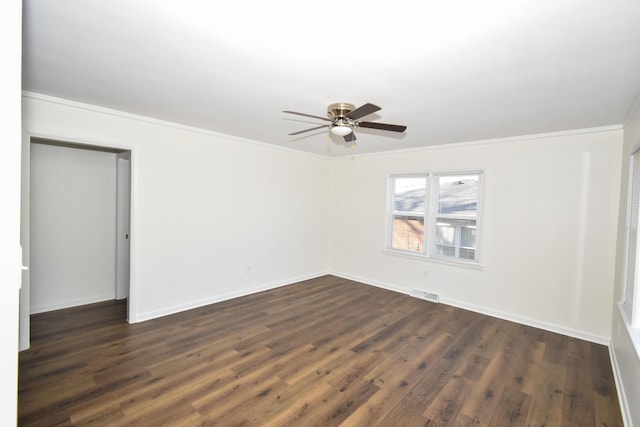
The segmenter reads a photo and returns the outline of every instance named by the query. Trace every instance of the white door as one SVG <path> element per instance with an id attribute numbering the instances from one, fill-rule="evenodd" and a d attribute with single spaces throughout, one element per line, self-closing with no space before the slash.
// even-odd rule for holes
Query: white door
<path id="1" fill-rule="evenodd" d="M 116 228 L 117 236 L 116 249 L 117 253 L 116 258 L 116 299 L 126 299 L 129 295 L 130 265 L 130 178 L 131 174 L 130 161 L 130 152 L 124 152 L 117 155 L 117 223 Z"/>

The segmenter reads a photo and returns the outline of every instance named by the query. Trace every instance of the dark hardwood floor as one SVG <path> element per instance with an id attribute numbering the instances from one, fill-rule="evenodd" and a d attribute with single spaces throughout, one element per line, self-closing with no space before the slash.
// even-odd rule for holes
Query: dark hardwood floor
<path id="1" fill-rule="evenodd" d="M 102 303 L 32 316 L 32 348 L 20 354 L 19 381 L 19 426 L 113 425 L 158 426 L 162 425 L 283 426 L 623 426 L 621 417 L 607 347 L 440 304 L 435 304 L 339 278 L 328 276 L 129 326 L 125 321 L 125 303 Z"/>

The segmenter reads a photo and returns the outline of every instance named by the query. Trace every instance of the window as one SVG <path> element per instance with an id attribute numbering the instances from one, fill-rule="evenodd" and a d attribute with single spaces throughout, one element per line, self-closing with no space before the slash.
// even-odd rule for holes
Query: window
<path id="1" fill-rule="evenodd" d="M 472 261 L 476 259 L 476 234 L 479 180 L 479 174 L 471 174 L 469 175 L 437 175 L 435 179 L 437 186 L 437 211 L 435 219 L 436 225 L 435 250 L 436 255 L 458 258 Z"/>
<path id="2" fill-rule="evenodd" d="M 391 248 L 399 250 L 425 253 L 424 236 L 427 175 L 419 175 L 417 176 L 399 176 L 392 178 L 393 209 L 392 218 L 392 229 Z"/>
<path id="3" fill-rule="evenodd" d="M 636 327 L 640 327 L 640 315 L 638 315 L 638 288 L 637 283 L 639 260 L 637 256 L 638 242 L 639 235 L 638 231 L 640 208 L 640 149 L 631 156 L 629 191 L 629 202 L 627 226 L 627 263 L 626 284 L 624 298 L 622 302 L 622 309 L 631 324 Z"/>
<path id="4" fill-rule="evenodd" d="M 394 252 L 423 256 L 429 258 L 459 262 L 478 263 L 477 234 L 479 212 L 480 184 L 481 172 L 465 173 L 394 175 L 390 176 L 390 221 L 387 250 Z"/>

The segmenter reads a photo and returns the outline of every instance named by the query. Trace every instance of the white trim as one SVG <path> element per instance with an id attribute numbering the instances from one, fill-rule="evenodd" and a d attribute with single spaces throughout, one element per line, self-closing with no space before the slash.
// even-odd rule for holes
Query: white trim
<path id="1" fill-rule="evenodd" d="M 127 310 L 128 310 L 128 323 L 135 323 L 136 315 L 138 308 L 138 277 L 139 241 L 137 233 L 138 228 L 137 217 L 137 204 L 138 168 L 137 164 L 138 160 L 138 155 L 137 148 L 131 144 L 114 143 L 109 141 L 92 139 L 83 137 L 80 139 L 73 136 L 67 136 L 45 132 L 41 132 L 33 129 L 25 128 L 22 133 L 27 139 L 27 144 L 31 144 L 32 139 L 43 139 L 67 143 L 82 146 L 86 146 L 99 147 L 130 152 L 130 195 L 131 199 L 130 204 L 130 274 L 129 294 Z"/>
<path id="2" fill-rule="evenodd" d="M 130 239 L 129 258 L 129 291 L 127 305 L 127 319 L 128 323 L 134 323 L 137 316 L 139 300 L 139 261 L 142 257 L 140 255 L 140 250 L 139 237 L 137 232 L 139 228 L 138 223 L 138 152 L 136 147 L 130 148 L 130 202 L 129 207 L 130 211 L 129 226 Z"/>
<path id="3" fill-rule="evenodd" d="M 483 204 L 481 199 L 483 195 L 484 179 L 482 170 L 463 172 L 452 171 L 442 172 L 432 174 L 432 182 L 433 190 L 431 191 L 433 199 L 430 208 L 430 214 L 429 229 L 433 236 L 431 240 L 431 247 L 428 252 L 431 257 L 442 261 L 446 263 L 466 263 L 478 265 L 482 256 L 479 243 L 482 236 L 483 227 L 481 211 Z M 476 223 L 476 238 L 474 251 L 474 261 L 469 261 L 464 258 L 437 255 L 437 230 L 438 218 L 468 219 L 457 215 L 454 216 L 439 214 L 440 179 L 440 177 L 451 176 L 463 176 L 465 175 L 476 175 L 478 179 L 478 186 L 476 196 L 476 212 L 473 218 Z M 461 235 L 456 233 L 456 247 L 459 247 Z"/>
<path id="4" fill-rule="evenodd" d="M 150 117 L 84 103 L 28 91 L 22 91 L 22 97 L 55 103 L 71 107 L 90 111 L 173 128 L 207 135 L 230 139 L 264 147 L 285 151 L 298 154 L 329 159 L 339 159 L 409 153 L 447 148 L 456 148 L 472 146 L 504 143 L 528 140 L 597 133 L 624 130 L 623 124 L 569 130 L 534 134 L 530 134 L 491 139 L 442 143 L 428 146 L 405 149 L 380 151 L 381 152 L 356 154 L 352 153 L 336 156 L 312 153 L 307 151 L 291 148 L 227 134 Z"/>
<path id="5" fill-rule="evenodd" d="M 335 271 L 330 271 L 328 274 L 345 279 L 380 288 L 404 294 L 410 295 L 410 289 L 408 288 L 392 285 L 388 283 L 377 281 L 370 279 L 366 279 L 362 277 L 353 275 L 346 273 Z"/>
<path id="6" fill-rule="evenodd" d="M 131 170 L 131 155 L 130 151 L 123 151 L 116 154 L 116 160 L 117 164 L 116 169 L 117 178 L 116 203 L 116 279 L 116 299 L 123 299 L 128 297 L 130 277 L 129 271 L 130 267 L 129 257 L 130 249 L 130 239 L 124 236 L 130 234 L 130 210 L 131 196 L 130 198 L 131 186 L 130 172 Z"/>
<path id="7" fill-rule="evenodd" d="M 427 256 L 421 253 L 415 253 L 407 251 L 403 251 L 390 249 L 383 249 L 382 252 L 385 255 L 397 256 L 419 261 L 432 262 L 441 264 L 478 270 L 484 270 L 485 265 L 479 263 L 445 258 L 443 257 Z"/>
<path id="8" fill-rule="evenodd" d="M 572 329 L 557 325 L 507 313 L 463 302 L 440 295 L 440 303 L 467 310 L 493 317 L 537 328 L 567 336 L 580 339 L 602 345 L 609 346 L 610 340 L 609 338 Z M 410 295 L 410 289 L 389 284 L 340 272 L 332 271 L 329 274 L 346 279 L 381 288 L 405 294 Z"/>
<path id="9" fill-rule="evenodd" d="M 409 259 L 425 261 L 480 270 L 484 269 L 482 249 L 482 240 L 484 223 L 482 214 L 483 206 L 485 171 L 481 169 L 476 170 L 452 171 L 451 170 L 439 172 L 426 171 L 406 173 L 387 173 L 387 189 L 384 245 L 382 249 L 382 254 L 404 257 Z M 478 198 L 475 219 L 478 232 L 476 234 L 475 260 L 471 261 L 461 258 L 442 256 L 436 255 L 436 241 L 435 237 L 436 229 L 438 198 L 438 176 L 449 176 L 466 175 L 477 175 L 479 188 L 477 194 Z M 395 178 L 411 178 L 413 177 L 420 178 L 424 177 L 426 182 L 425 191 L 425 209 L 423 215 L 414 215 L 424 219 L 423 251 L 407 251 L 393 248 L 393 224 L 396 213 L 403 216 L 404 212 L 395 212 Z"/>
<path id="10" fill-rule="evenodd" d="M 393 242 L 393 232 L 395 219 L 396 215 L 406 216 L 410 216 L 423 219 L 423 229 L 427 231 L 428 223 L 428 215 L 431 202 L 429 198 L 431 178 L 428 172 L 393 174 L 387 175 L 387 200 L 385 226 L 386 233 L 384 242 L 385 246 L 384 250 L 403 252 L 402 250 L 392 248 Z M 396 178 L 407 178 L 424 179 L 425 183 L 424 195 L 425 199 L 424 204 L 424 210 L 422 213 L 416 212 L 401 212 L 395 210 L 395 200 Z M 422 245 L 422 250 L 413 252 L 405 251 L 415 257 L 420 256 L 424 257 L 428 256 L 427 238 L 427 234 L 423 232 Z"/>
<path id="11" fill-rule="evenodd" d="M 99 295 L 91 297 L 86 298 L 82 298 L 70 300 L 64 302 L 46 305 L 41 306 L 31 307 L 31 314 L 35 314 L 68 308 L 73 307 L 101 302 L 114 300 L 114 295 L 112 292 L 107 294 Z"/>
<path id="12" fill-rule="evenodd" d="M 624 426 L 632 427 L 632 418 L 630 405 L 622 385 L 624 383 L 615 350 L 615 346 L 609 344 L 609 353 L 611 362 L 615 385 Z"/>
<path id="13" fill-rule="evenodd" d="M 483 314 L 493 317 L 544 330 L 575 338 L 607 346 L 610 344 L 610 338 L 581 331 L 561 326 L 546 322 L 542 322 L 537 320 L 521 316 L 467 303 L 457 300 L 444 297 L 441 297 L 440 301 L 445 304 Z"/>
<path id="14" fill-rule="evenodd" d="M 151 311 L 138 314 L 134 323 L 150 320 L 185 311 L 202 307 L 216 303 L 273 289 L 324 276 L 330 274 L 327 270 L 315 273 L 263 284 L 250 288 L 218 295 L 203 299 L 186 303 L 176 305 L 158 310 Z"/>
<path id="15" fill-rule="evenodd" d="M 455 142 L 443 143 L 427 146 L 413 148 L 383 151 L 371 153 L 353 154 L 329 157 L 333 160 L 342 160 L 345 158 L 382 156 L 393 154 L 405 154 L 439 149 L 460 148 L 464 147 L 488 145 L 524 141 L 538 139 L 545 139 L 550 138 L 581 135 L 624 130 L 623 124 L 605 126 L 543 133 L 522 135 L 499 138 L 480 140 Z"/>
<path id="16" fill-rule="evenodd" d="M 36 128 L 29 128 L 25 127 L 23 130 L 24 134 L 29 138 L 29 142 L 33 139 L 45 140 L 54 143 L 61 143 L 82 146 L 89 148 L 93 147 L 105 149 L 115 152 L 120 151 L 129 151 L 133 152 L 135 149 L 134 145 L 130 143 L 125 143 L 108 141 L 103 139 L 97 139 L 83 136 L 79 137 L 60 134 L 43 131 Z"/>
<path id="17" fill-rule="evenodd" d="M 633 211 L 634 193 L 639 190 L 640 182 L 635 182 L 635 175 L 638 159 L 636 158 L 640 152 L 640 146 L 636 146 L 629 156 L 629 169 L 627 188 L 626 204 L 625 237 L 625 247 L 623 269 L 623 281 L 624 285 L 618 306 L 623 316 L 625 323 L 630 330 L 630 334 L 632 337 L 631 330 L 637 329 L 640 324 L 640 316 L 638 316 L 638 301 L 640 301 L 640 241 L 640 227 L 636 223 L 635 238 L 633 242 L 632 218 L 639 213 Z M 632 243 L 635 245 L 633 259 L 630 259 L 630 247 Z M 633 341 L 637 351 L 640 352 L 640 339 Z M 627 305 L 630 313 L 626 314 L 624 306 Z M 632 293 L 630 301 L 626 298 Z M 630 272 L 634 274 L 630 278 Z M 633 265 L 629 264 L 633 261 Z M 633 279 L 633 283 L 629 282 Z"/>
<path id="18" fill-rule="evenodd" d="M 184 131 L 237 141 L 266 148 L 279 150 L 306 156 L 322 158 L 330 158 L 329 156 L 309 152 L 241 137 L 196 127 L 126 112 L 122 111 L 79 102 L 28 91 L 22 91 L 22 98 L 34 99 L 57 104 L 65 106 L 113 116 L 146 123 L 173 128 Z"/>
<path id="19" fill-rule="evenodd" d="M 636 356 L 640 362 L 640 328 L 633 326 L 624 309 L 622 302 L 618 302 L 617 305 L 620 317 L 626 328 L 627 333 L 632 344 L 635 350 Z"/>

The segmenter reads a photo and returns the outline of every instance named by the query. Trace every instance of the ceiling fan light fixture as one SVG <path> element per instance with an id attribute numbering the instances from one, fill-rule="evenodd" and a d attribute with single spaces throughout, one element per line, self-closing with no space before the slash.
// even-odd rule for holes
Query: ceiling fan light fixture
<path id="1" fill-rule="evenodd" d="M 332 133 L 339 136 L 345 136 L 351 133 L 352 133 L 353 129 L 349 126 L 345 125 L 335 125 L 330 128 L 331 133 Z"/>

